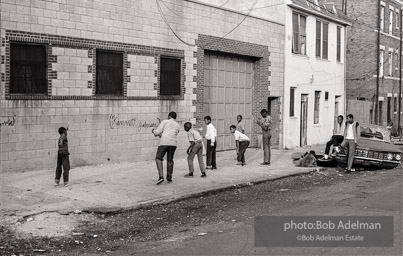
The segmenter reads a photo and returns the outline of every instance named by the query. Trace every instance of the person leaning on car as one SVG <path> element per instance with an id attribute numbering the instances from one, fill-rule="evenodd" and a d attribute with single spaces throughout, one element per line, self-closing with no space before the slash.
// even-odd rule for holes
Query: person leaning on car
<path id="1" fill-rule="evenodd" d="M 344 132 L 344 139 L 341 145 L 343 147 L 347 149 L 348 151 L 348 160 L 347 169 L 344 173 L 350 173 L 354 159 L 355 151 L 357 143 L 360 138 L 360 130 L 359 123 L 354 121 L 354 118 L 352 114 L 348 114 L 346 118 L 346 124 Z"/>

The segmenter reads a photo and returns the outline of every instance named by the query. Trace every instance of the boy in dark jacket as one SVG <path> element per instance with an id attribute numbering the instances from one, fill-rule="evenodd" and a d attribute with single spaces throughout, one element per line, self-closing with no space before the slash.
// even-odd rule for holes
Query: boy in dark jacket
<path id="1" fill-rule="evenodd" d="M 58 141 L 58 150 L 57 165 L 56 169 L 55 186 L 59 186 L 60 180 L 62 173 L 62 165 L 63 167 L 63 176 L 64 186 L 68 186 L 69 178 L 69 173 L 70 167 L 69 156 L 68 147 L 67 132 L 66 128 L 62 127 L 61 126 L 58 130 L 60 137 Z"/>

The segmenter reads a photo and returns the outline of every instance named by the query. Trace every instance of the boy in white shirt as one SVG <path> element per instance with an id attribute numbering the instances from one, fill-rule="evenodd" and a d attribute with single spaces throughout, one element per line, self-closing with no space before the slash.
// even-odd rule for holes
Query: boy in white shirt
<path id="1" fill-rule="evenodd" d="M 217 169 L 216 160 L 216 148 L 217 144 L 216 139 L 217 135 L 217 131 L 213 124 L 211 122 L 211 117 L 209 116 L 205 116 L 204 119 L 205 124 L 207 125 L 205 137 L 207 140 L 207 152 L 206 156 L 207 160 L 207 165 L 206 169 Z"/>
<path id="2" fill-rule="evenodd" d="M 234 136 L 236 141 L 237 153 L 237 161 L 238 161 L 236 165 L 240 165 L 244 166 L 246 164 L 245 159 L 245 153 L 250 143 L 250 139 L 244 134 L 240 132 L 237 130 L 235 125 L 231 125 L 230 127 L 231 133 L 234 133 Z"/>

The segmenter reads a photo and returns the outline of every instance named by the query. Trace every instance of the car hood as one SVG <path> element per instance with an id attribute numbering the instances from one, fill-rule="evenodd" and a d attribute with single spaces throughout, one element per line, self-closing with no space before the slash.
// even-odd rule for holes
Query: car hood
<path id="1" fill-rule="evenodd" d="M 366 139 L 361 138 L 358 142 L 357 147 L 364 149 L 374 150 L 375 151 L 388 152 L 401 153 L 402 151 L 396 146 L 394 144 L 376 140 Z"/>

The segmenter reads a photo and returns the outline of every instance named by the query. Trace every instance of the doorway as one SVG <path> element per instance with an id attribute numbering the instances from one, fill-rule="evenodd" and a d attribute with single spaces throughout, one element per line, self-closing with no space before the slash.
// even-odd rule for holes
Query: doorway
<path id="1" fill-rule="evenodd" d="M 307 122 L 308 104 L 308 94 L 302 94 L 301 97 L 301 107 L 300 126 L 300 146 L 306 146 L 307 144 Z"/>
<path id="2" fill-rule="evenodd" d="M 270 96 L 269 98 L 268 96 L 268 113 L 270 117 L 271 115 L 272 121 L 272 128 L 271 133 L 272 135 L 271 140 L 271 144 L 274 145 L 279 145 L 279 132 L 277 128 L 279 124 L 280 118 L 280 114 L 279 116 L 280 110 L 280 102 L 279 97 L 274 96 Z"/>

